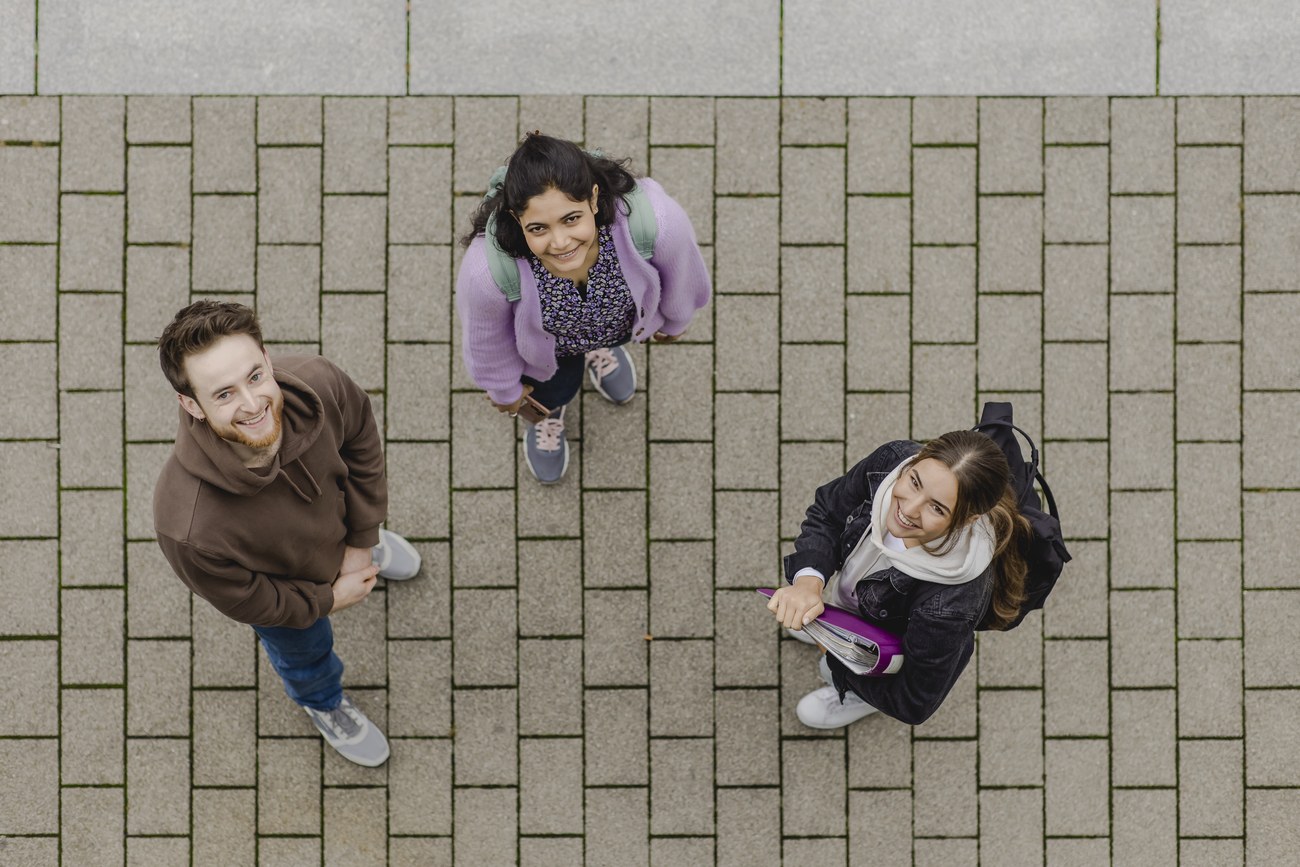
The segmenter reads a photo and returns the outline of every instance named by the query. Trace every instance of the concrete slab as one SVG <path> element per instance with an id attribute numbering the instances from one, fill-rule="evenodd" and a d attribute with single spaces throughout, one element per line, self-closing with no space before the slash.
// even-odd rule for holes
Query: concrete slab
<path id="1" fill-rule="evenodd" d="M 756 4 L 742 0 L 696 3 L 685 0 L 650 4 L 625 2 L 597 4 L 566 0 L 543 5 L 516 0 L 494 3 L 466 3 L 449 0 L 410 0 L 410 91 L 414 94 L 542 94 L 571 93 L 677 95 L 777 95 L 780 81 L 780 6 L 774 2 Z"/>
<path id="2" fill-rule="evenodd" d="M 5 24 L 0 30 L 0 93 L 35 93 L 36 64 L 35 59 L 36 41 L 36 0 L 0 0 L 0 18 Z"/>
<path id="3" fill-rule="evenodd" d="M 1296 43 L 1300 36 L 1300 9 L 1286 0 L 1259 0 L 1246 4 L 1226 4 L 1212 0 L 1162 0 L 1161 12 L 1160 90 L 1162 94 L 1263 94 L 1294 93 L 1300 86 L 1300 70 L 1294 61 Z"/>
<path id="4" fill-rule="evenodd" d="M 1079 0 L 1047 4 L 1026 0 L 958 4 L 937 0 L 897 3 L 886 0 L 790 0 L 783 4 L 783 93 L 787 95 L 851 94 L 856 95 L 936 94 L 1016 95 L 1148 94 L 1155 93 L 1156 1 L 1106 0 L 1102 3 Z"/>
<path id="5" fill-rule="evenodd" d="M 262 3 L 251 0 L 222 0 L 203 4 L 134 0 L 105 4 L 72 0 L 47 0 L 39 10 L 41 76 L 40 89 L 43 93 L 262 94 L 399 94 L 405 91 L 405 13 L 401 4 L 383 0 Z"/>

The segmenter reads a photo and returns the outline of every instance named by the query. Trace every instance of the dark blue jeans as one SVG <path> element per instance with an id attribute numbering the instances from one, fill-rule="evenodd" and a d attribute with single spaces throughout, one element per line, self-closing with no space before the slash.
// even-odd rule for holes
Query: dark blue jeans
<path id="1" fill-rule="evenodd" d="M 331 624 L 326 616 L 307 628 L 253 626 L 267 652 L 270 662 L 282 679 L 286 693 L 296 704 L 318 710 L 331 710 L 338 706 L 342 697 L 341 676 L 345 666 L 333 651 L 333 637 Z"/>
<path id="2" fill-rule="evenodd" d="M 525 384 L 533 386 L 532 397 L 550 410 L 555 410 L 571 402 L 581 389 L 582 381 L 586 368 L 584 355 L 557 357 L 557 372 L 548 380 L 543 383 L 524 375 L 520 380 Z"/>

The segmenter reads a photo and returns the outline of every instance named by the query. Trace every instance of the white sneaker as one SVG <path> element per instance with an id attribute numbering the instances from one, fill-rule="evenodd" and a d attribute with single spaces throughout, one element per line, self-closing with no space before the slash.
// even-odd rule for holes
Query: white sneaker
<path id="1" fill-rule="evenodd" d="M 825 686 L 805 695 L 796 706 L 797 717 L 805 726 L 818 729 L 834 729 L 846 726 L 878 710 L 850 691 L 846 692 L 843 703 L 839 699 L 838 690 L 833 686 Z"/>

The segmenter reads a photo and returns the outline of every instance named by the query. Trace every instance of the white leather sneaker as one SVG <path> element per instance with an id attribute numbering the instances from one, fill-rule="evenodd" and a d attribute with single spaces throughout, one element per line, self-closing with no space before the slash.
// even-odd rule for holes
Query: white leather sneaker
<path id="1" fill-rule="evenodd" d="M 843 703 L 840 702 L 838 691 L 834 686 L 824 686 L 806 695 L 796 705 L 796 713 L 799 720 L 807 727 L 821 729 L 833 729 L 846 726 L 878 710 L 850 691 L 846 692 Z"/>

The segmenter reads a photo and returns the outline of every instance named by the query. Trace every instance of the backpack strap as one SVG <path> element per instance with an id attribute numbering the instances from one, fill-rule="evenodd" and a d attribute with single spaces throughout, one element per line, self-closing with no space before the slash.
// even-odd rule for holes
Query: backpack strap
<path id="1" fill-rule="evenodd" d="M 1039 465 L 1039 454 L 1034 440 L 1023 430 L 1008 420 L 995 418 L 987 420 L 983 420 L 972 429 L 983 433 L 988 428 L 1000 428 L 1009 429 L 1014 432 L 1012 436 L 1014 441 L 1014 433 L 1019 433 L 1030 446 L 1031 456 L 1026 478 L 1024 489 L 1017 492 L 1022 499 L 1026 492 L 1032 488 L 1035 480 L 1043 481 L 1038 469 Z"/>
<path id="2" fill-rule="evenodd" d="M 632 191 L 622 196 L 628 207 L 627 217 L 630 232 L 638 254 L 647 261 L 653 257 L 658 228 L 652 206 L 642 186 L 637 182 Z"/>

